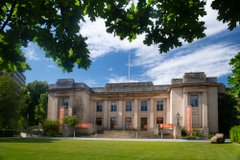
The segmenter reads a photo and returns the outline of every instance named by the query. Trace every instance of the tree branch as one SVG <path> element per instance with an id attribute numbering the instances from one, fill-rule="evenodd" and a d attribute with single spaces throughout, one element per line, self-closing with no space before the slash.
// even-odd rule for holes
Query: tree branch
<path id="1" fill-rule="evenodd" d="M 17 3 L 17 0 L 14 0 L 10 10 L 10 12 L 7 18 L 7 19 L 1 27 L 0 30 L 0 32 L 2 32 L 12 17 L 12 15 Z"/>

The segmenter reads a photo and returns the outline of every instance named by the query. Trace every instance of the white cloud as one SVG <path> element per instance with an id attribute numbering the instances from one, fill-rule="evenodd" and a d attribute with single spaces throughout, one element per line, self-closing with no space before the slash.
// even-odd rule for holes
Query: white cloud
<path id="1" fill-rule="evenodd" d="M 84 36 L 88 37 L 87 42 L 91 55 L 92 58 L 96 58 L 104 55 L 108 53 L 113 51 L 115 52 L 120 50 L 123 51 L 127 51 L 133 49 L 135 49 L 143 45 L 142 41 L 143 41 L 144 36 L 139 36 L 137 39 L 130 43 L 127 39 L 121 40 L 117 37 L 113 37 L 115 36 L 106 32 L 106 28 L 104 20 L 100 18 L 97 18 L 95 22 L 91 22 L 88 18 L 86 18 L 86 22 L 81 24 L 81 28 L 80 33 Z"/>
<path id="2" fill-rule="evenodd" d="M 206 29 L 205 32 L 207 36 L 209 36 L 224 30 L 225 29 L 227 29 L 227 24 L 223 24 L 223 23 L 217 20 L 217 16 L 218 14 L 217 10 L 213 10 L 211 6 L 211 4 L 213 0 L 207 0 L 207 3 L 205 7 L 207 14 L 207 15 L 199 19 L 205 21 L 205 25 Z"/>
<path id="3" fill-rule="evenodd" d="M 23 52 L 24 52 L 27 59 L 27 60 L 32 61 L 36 61 L 40 60 L 40 58 L 37 54 L 38 51 L 36 47 L 32 45 L 30 45 L 26 48 L 22 48 Z"/>
<path id="4" fill-rule="evenodd" d="M 211 45 L 200 48 L 195 52 L 189 54 L 177 56 L 174 55 L 170 58 L 159 61 L 156 60 L 159 64 L 154 66 L 146 65 L 147 71 L 143 74 L 148 77 L 149 77 L 153 80 L 155 84 L 169 84 L 172 78 L 182 77 L 185 72 L 205 72 L 209 76 L 217 76 L 217 77 L 225 75 L 231 72 L 231 66 L 228 64 L 230 59 L 240 50 L 240 46 L 236 47 L 226 45 L 223 44 Z"/>
<path id="5" fill-rule="evenodd" d="M 198 71 L 205 72 L 209 76 L 221 76 L 230 73 L 231 69 L 228 63 L 231 58 L 237 53 L 238 48 L 222 44 L 202 44 L 200 47 L 195 45 L 184 43 L 184 47 L 172 50 L 175 51 L 165 54 L 159 54 L 158 47 L 156 46 L 147 46 L 143 44 L 144 35 L 140 35 L 131 43 L 126 39 L 121 41 L 118 37 L 114 37 L 114 35 L 106 32 L 105 24 L 103 19 L 97 18 L 95 22 L 91 22 L 88 18 L 85 23 L 81 23 L 81 29 L 80 33 L 84 36 L 88 37 L 87 43 L 91 53 L 91 57 L 95 59 L 110 52 L 127 51 L 133 50 L 134 58 L 132 62 L 133 67 L 141 67 L 144 69 L 141 75 L 137 75 L 134 81 L 153 80 L 157 84 L 168 84 L 172 78 L 181 77 L 186 72 L 193 72 Z M 207 36 L 213 35 L 222 31 L 227 28 L 227 25 L 217 20 L 217 11 L 214 11 L 211 7 L 212 0 L 207 0 L 206 10 L 208 14 L 200 20 L 205 21 L 206 30 L 205 32 Z M 127 76 L 112 76 L 107 80 L 111 83 L 129 82 Z M 194 51 L 197 47 L 199 51 Z M 111 71 L 111 67 L 107 70 Z"/>
<path id="6" fill-rule="evenodd" d="M 91 87 L 96 85 L 97 84 L 96 80 L 88 79 L 84 81 L 88 86 L 92 86 Z"/>
<path id="7" fill-rule="evenodd" d="M 108 83 L 120 83 L 135 82 L 139 82 L 136 80 L 129 80 L 128 77 L 124 76 L 114 76 L 108 79 Z"/>
<path id="8" fill-rule="evenodd" d="M 52 65 L 48 65 L 47 68 L 56 68 L 56 66 Z"/>

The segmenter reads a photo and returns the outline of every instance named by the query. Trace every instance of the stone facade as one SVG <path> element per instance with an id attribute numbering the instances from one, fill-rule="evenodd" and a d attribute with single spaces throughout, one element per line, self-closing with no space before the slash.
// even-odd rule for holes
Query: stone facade
<path id="1" fill-rule="evenodd" d="M 158 127 L 160 123 L 171 124 L 176 125 L 176 114 L 180 115 L 179 123 L 182 128 L 185 128 L 188 123 L 187 114 L 187 107 L 191 106 L 191 127 L 201 129 L 206 136 L 210 132 L 218 132 L 218 96 L 219 92 L 224 92 L 224 85 L 217 83 L 217 78 L 213 77 L 208 77 L 202 72 L 195 72 L 193 73 L 185 73 L 182 79 L 172 79 L 172 85 L 155 85 L 151 82 L 143 82 L 106 84 L 105 87 L 90 87 L 83 83 L 75 83 L 73 79 L 62 79 L 57 81 L 56 84 L 49 85 L 48 110 L 48 119 L 57 120 L 61 123 L 64 116 L 76 115 L 78 118 L 80 123 L 87 124 L 85 123 L 102 126 L 106 130 L 113 130 L 117 129 L 130 130 L 143 130 L 151 132 Z"/>

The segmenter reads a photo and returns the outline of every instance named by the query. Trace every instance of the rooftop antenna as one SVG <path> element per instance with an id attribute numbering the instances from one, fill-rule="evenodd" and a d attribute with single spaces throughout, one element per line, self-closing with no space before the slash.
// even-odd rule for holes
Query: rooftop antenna
<path id="1" fill-rule="evenodd" d="M 130 53 L 128 55 L 128 79 L 130 82 L 130 78 L 132 77 L 130 77 L 131 73 L 131 69 L 130 71 L 131 67 L 131 64 Z"/>

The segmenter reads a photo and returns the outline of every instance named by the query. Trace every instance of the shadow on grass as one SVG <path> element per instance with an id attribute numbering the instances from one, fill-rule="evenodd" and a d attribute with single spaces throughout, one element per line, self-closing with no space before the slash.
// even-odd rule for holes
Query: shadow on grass
<path id="1" fill-rule="evenodd" d="M 14 137 L 12 138 L 0 138 L 0 143 L 53 143 L 55 141 L 59 141 L 59 139 L 43 138 L 18 138 Z"/>

